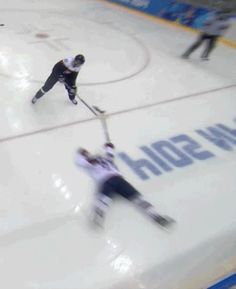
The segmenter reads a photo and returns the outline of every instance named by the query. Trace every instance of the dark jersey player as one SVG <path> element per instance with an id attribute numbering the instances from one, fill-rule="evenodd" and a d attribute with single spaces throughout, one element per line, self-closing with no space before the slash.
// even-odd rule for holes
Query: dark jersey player
<path id="1" fill-rule="evenodd" d="M 47 92 L 58 82 L 59 82 L 63 83 L 68 93 L 68 96 L 71 102 L 76 105 L 77 103 L 76 99 L 75 98 L 77 90 L 76 83 L 76 79 L 79 72 L 81 68 L 85 61 L 85 57 L 81 54 L 77 55 L 77 56 L 64 59 L 55 64 L 50 75 L 44 84 L 38 91 L 33 98 L 32 101 L 33 104 Z"/>

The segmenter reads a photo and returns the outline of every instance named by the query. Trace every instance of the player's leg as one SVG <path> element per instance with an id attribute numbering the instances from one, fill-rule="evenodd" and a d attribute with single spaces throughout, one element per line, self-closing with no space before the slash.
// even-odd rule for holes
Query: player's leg
<path id="1" fill-rule="evenodd" d="M 131 184 L 121 177 L 117 177 L 114 181 L 116 181 L 115 187 L 117 192 L 121 195 L 129 200 L 135 204 L 142 212 L 160 225 L 166 227 L 170 225 L 174 222 L 171 218 L 162 216 L 158 213 L 151 203 L 150 203 L 143 198 L 143 197 Z"/>
<path id="2" fill-rule="evenodd" d="M 193 52 L 202 44 L 205 39 L 206 35 L 204 34 L 200 34 L 200 35 L 196 41 L 197 42 L 195 42 L 186 50 L 182 56 L 182 58 L 188 58 L 192 52 Z"/>
<path id="3" fill-rule="evenodd" d="M 52 72 L 48 78 L 45 83 L 37 92 L 33 98 L 32 101 L 33 104 L 37 102 L 36 101 L 40 98 L 54 86 L 58 80 L 57 74 L 56 76 L 54 72 Z"/>
<path id="4" fill-rule="evenodd" d="M 127 181 L 122 177 L 120 176 L 115 176 L 110 180 L 110 184 L 113 188 L 115 192 L 116 192 L 120 195 L 129 200 L 133 200 L 133 199 L 138 197 L 142 195 Z"/>
<path id="5" fill-rule="evenodd" d="M 214 48 L 215 48 L 216 44 L 217 41 L 219 37 L 217 36 L 210 36 L 208 39 L 207 46 L 203 53 L 202 54 L 201 59 L 204 60 L 209 60 L 209 55 Z"/>
<path id="6" fill-rule="evenodd" d="M 68 93 L 68 96 L 71 102 L 75 105 L 77 105 L 77 100 L 75 99 L 77 92 L 76 81 L 78 74 L 78 72 L 72 72 L 72 73 L 65 76 L 65 87 Z"/>
<path id="7" fill-rule="evenodd" d="M 77 105 L 77 100 L 75 99 L 77 91 L 77 90 L 76 86 L 69 86 L 69 85 L 65 83 L 65 89 L 67 90 L 68 94 L 68 96 L 71 102 L 75 105 Z"/>
<path id="8" fill-rule="evenodd" d="M 112 202 L 112 198 L 113 190 L 110 186 L 108 182 L 105 182 L 102 187 L 100 191 L 96 194 L 95 202 L 93 212 L 93 221 L 96 225 L 103 226 L 105 215 Z"/>
<path id="9" fill-rule="evenodd" d="M 152 204 L 147 201 L 142 197 L 144 196 L 140 196 L 138 197 L 133 199 L 132 201 L 142 212 L 148 216 L 153 220 L 160 225 L 164 227 L 167 227 L 171 225 L 174 221 L 173 219 L 167 216 L 164 216 L 158 213 Z"/>

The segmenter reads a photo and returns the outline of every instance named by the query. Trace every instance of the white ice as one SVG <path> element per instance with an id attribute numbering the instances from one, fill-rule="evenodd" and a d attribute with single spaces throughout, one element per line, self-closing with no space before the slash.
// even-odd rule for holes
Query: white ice
<path id="1" fill-rule="evenodd" d="M 223 150 L 194 134 L 195 130 L 222 123 L 235 128 L 236 88 L 236 50 L 220 44 L 212 54 L 211 62 L 200 62 L 198 50 L 189 61 L 182 60 L 179 56 L 195 38 L 194 34 L 160 22 L 153 21 L 101 1 L 89 0 L 52 1 L 12 0 L 1 4 L 1 22 L 6 24 L 0 28 L 0 80 L 1 84 L 0 115 L 0 289 L 196 289 L 217 277 L 231 271 L 236 262 L 236 171 L 236 152 Z M 62 86 L 58 85 L 33 106 L 30 100 L 46 79 L 55 63 L 60 59 L 82 53 L 86 56 L 86 62 L 78 78 L 78 92 L 83 99 L 106 110 L 109 114 L 108 125 L 112 140 L 115 144 L 118 152 L 125 152 L 134 160 L 145 157 L 138 147 L 151 145 L 155 141 L 168 139 L 179 134 L 191 135 L 217 156 L 204 162 L 197 161 L 191 166 L 158 176 L 151 175 L 149 180 L 143 181 L 118 157 L 117 163 L 126 178 L 151 202 L 162 212 L 170 215 L 177 220 L 177 227 L 171 232 L 166 232 L 157 227 L 127 202 L 120 200 L 114 203 L 108 214 L 103 232 L 95 230 L 88 224 L 88 217 L 95 190 L 94 184 L 84 172 L 75 167 L 73 159 L 76 149 L 81 146 L 96 152 L 105 141 L 100 121 L 80 102 L 77 107 L 70 103 Z M 48 38 L 36 37 L 40 34 L 48 34 Z"/>

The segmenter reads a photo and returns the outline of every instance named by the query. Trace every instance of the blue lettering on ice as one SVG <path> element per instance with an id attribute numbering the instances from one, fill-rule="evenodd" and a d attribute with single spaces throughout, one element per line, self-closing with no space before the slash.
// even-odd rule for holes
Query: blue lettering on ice
<path id="1" fill-rule="evenodd" d="M 208 127 L 206 131 L 202 130 L 196 130 L 197 133 L 214 144 L 215 145 L 224 150 L 228 151 L 232 151 L 234 146 L 235 144 L 236 146 L 236 140 L 232 135 L 234 134 L 235 130 L 233 130 L 224 125 L 220 124 L 219 124 L 215 126 L 217 127 Z"/>
<path id="2" fill-rule="evenodd" d="M 153 143 L 151 146 L 155 149 L 156 153 L 162 156 L 165 160 L 165 161 L 169 162 L 172 166 L 177 167 L 184 167 L 189 165 L 193 163 L 192 159 L 189 157 L 183 152 L 176 147 L 169 141 L 160 141 Z"/>
<path id="3" fill-rule="evenodd" d="M 179 135 L 179 136 L 171 138 L 171 140 L 175 143 L 183 143 L 182 149 L 190 156 L 194 159 L 201 160 L 206 160 L 210 158 L 215 156 L 214 154 L 209 151 L 203 150 L 201 150 L 201 145 L 187 135 Z"/>
<path id="4" fill-rule="evenodd" d="M 171 166 L 169 165 L 159 156 L 150 148 L 146 146 L 142 146 L 141 149 L 144 153 L 146 153 L 147 156 L 154 161 L 157 166 L 158 164 L 158 167 L 161 167 L 159 168 L 165 171 L 168 172 L 173 170 Z M 160 173 L 161 175 L 161 172 Z"/>
<path id="5" fill-rule="evenodd" d="M 195 160 L 205 160 L 215 156 L 214 154 L 209 151 L 203 150 L 200 144 L 187 135 L 182 134 L 171 138 L 168 140 L 158 141 L 153 143 L 149 146 L 142 146 L 138 148 L 146 155 L 144 157 L 136 160 L 133 159 L 125 153 L 119 153 L 119 157 L 143 180 L 149 179 L 150 175 L 154 175 L 158 176 L 165 172 L 170 172 L 176 168 L 182 168 L 193 164 Z M 145 157 L 149 157 L 149 159 Z"/>
<path id="6" fill-rule="evenodd" d="M 143 158 L 144 159 L 133 160 L 125 153 L 119 153 L 120 158 L 143 180 L 145 180 L 149 178 L 149 177 L 146 171 L 148 171 L 157 176 L 161 174 L 161 172 L 150 160 Z"/>
<path id="7" fill-rule="evenodd" d="M 165 173 L 171 172 L 176 169 L 188 167 L 198 161 L 204 161 L 217 156 L 213 152 L 204 149 L 200 143 L 199 143 L 191 137 L 185 134 L 181 134 L 170 138 L 166 140 L 160 140 L 148 145 L 143 145 L 138 148 L 142 154 L 142 158 L 135 159 L 124 152 L 118 154 L 121 159 L 127 164 L 137 176 L 143 180 L 147 180 L 152 176 L 159 176 Z M 232 151 L 236 143 L 236 129 L 233 129 L 223 124 L 217 124 L 214 126 L 208 127 L 204 129 L 195 130 L 197 134 L 217 147 L 225 151 Z"/>

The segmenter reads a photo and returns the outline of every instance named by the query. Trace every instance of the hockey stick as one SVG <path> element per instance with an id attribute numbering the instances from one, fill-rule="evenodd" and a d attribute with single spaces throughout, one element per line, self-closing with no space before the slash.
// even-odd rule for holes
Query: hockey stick
<path id="1" fill-rule="evenodd" d="M 86 102 L 77 94 L 79 93 L 76 93 L 76 97 L 91 111 L 95 116 L 98 116 L 97 112 Z M 67 83 L 63 81 L 63 82 L 60 83 L 64 84 L 67 89 L 68 90 L 72 89 L 71 88 Z"/>
<path id="2" fill-rule="evenodd" d="M 95 116 L 98 116 L 97 112 L 87 103 L 77 94 L 76 93 L 76 97 L 90 110 Z"/>
<path id="3" fill-rule="evenodd" d="M 111 141 L 109 133 L 107 124 L 106 120 L 107 116 L 106 117 L 106 112 L 100 109 L 97 106 L 93 106 L 93 109 L 97 112 L 99 113 L 97 114 L 101 121 L 105 137 L 105 138 L 107 142 L 111 142 Z"/>
<path id="4" fill-rule="evenodd" d="M 76 93 L 76 97 L 92 112 L 95 116 L 99 117 L 102 123 L 103 130 L 105 135 L 105 138 L 107 142 L 111 142 L 106 121 L 106 117 L 105 112 L 106 111 L 102 110 L 96 106 L 92 106 L 92 107 L 86 102 Z M 69 89 L 71 88 L 64 82 L 64 85 Z"/>

